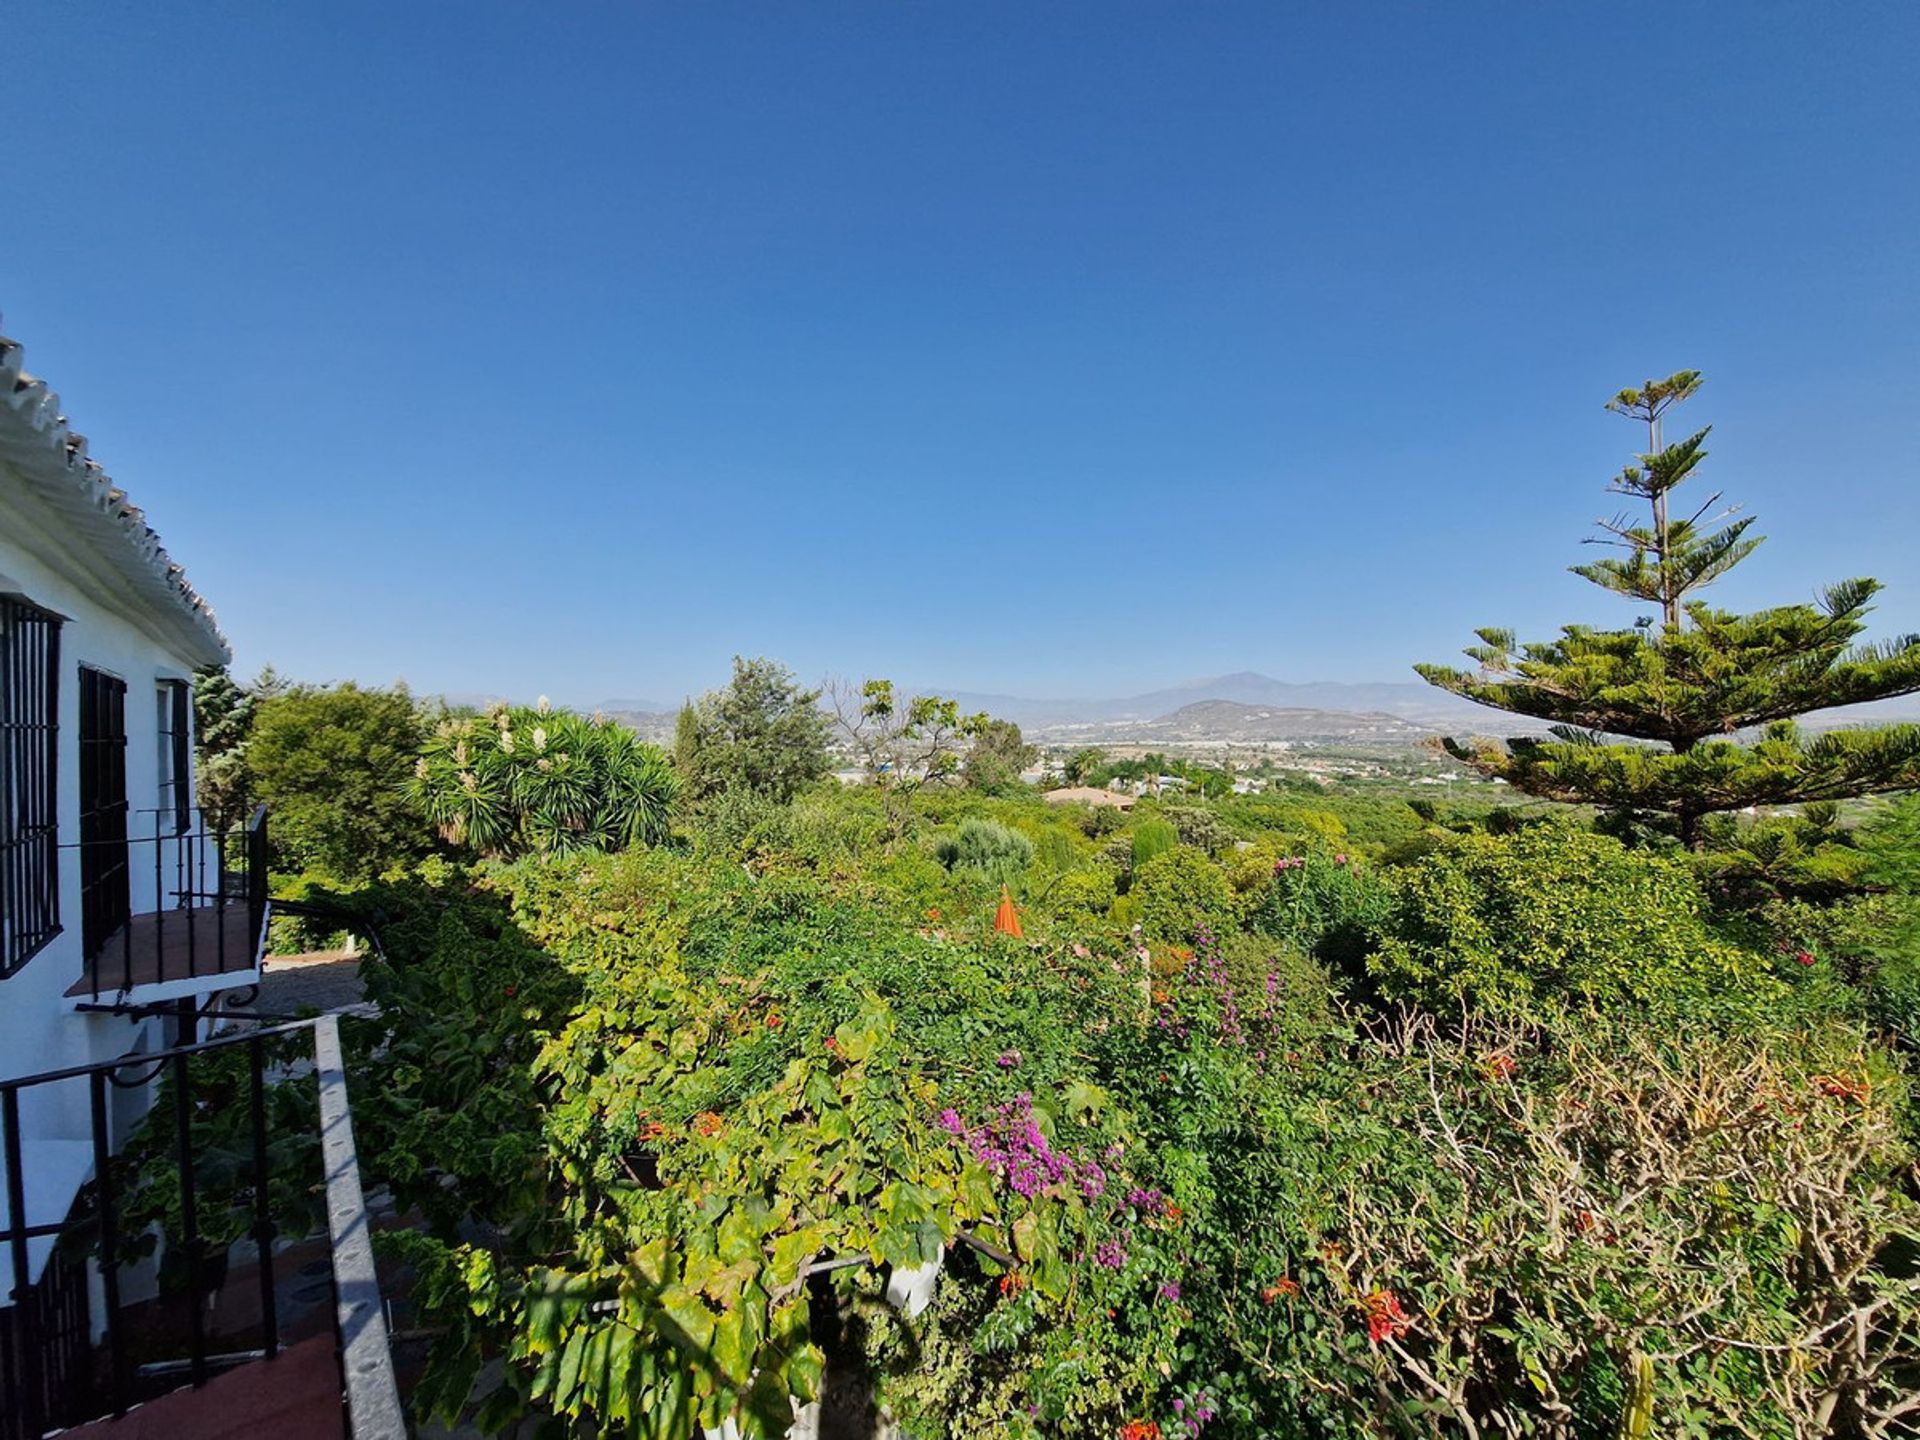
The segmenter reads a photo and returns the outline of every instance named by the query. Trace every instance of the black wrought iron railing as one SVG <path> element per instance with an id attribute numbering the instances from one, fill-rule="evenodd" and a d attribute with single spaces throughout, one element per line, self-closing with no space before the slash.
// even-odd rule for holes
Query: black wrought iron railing
<path id="1" fill-rule="evenodd" d="M 67 993 L 94 1001 L 127 998 L 141 987 L 240 974 L 256 968 L 268 912 L 267 810 L 260 805 L 243 825 L 225 828 L 209 824 L 203 812 L 191 812 L 190 825 L 180 830 L 175 807 L 136 811 L 139 834 L 124 839 L 84 840 L 60 848 L 82 852 L 83 885 L 112 886 L 113 895 L 82 893 L 84 913 L 110 910 L 119 918 L 111 927 L 89 926 L 82 977 Z"/>
<path id="2" fill-rule="evenodd" d="M 281 1318 L 287 1298 L 275 1252 L 287 1196 L 324 1196 L 324 1215 L 313 1220 L 314 1244 L 324 1238 L 332 1308 L 320 1321 L 340 1349 L 350 1432 L 358 1440 L 404 1435 L 353 1144 L 336 1018 L 324 1015 L 145 1054 L 0 1082 L 0 1158 L 4 1159 L 6 1209 L 0 1247 L 12 1283 L 0 1319 L 0 1440 L 38 1440 L 50 1429 L 116 1415 L 185 1383 L 197 1388 L 233 1366 L 274 1358 L 286 1344 Z M 52 1091 L 84 1086 L 91 1126 L 91 1174 L 63 1215 L 32 1212 L 33 1142 L 22 1131 L 23 1096 L 47 1104 Z M 114 1097 L 158 1085 L 162 1100 L 123 1155 L 115 1157 Z M 314 1086 L 304 1143 L 289 1144 L 281 1085 Z M 313 1046 L 304 1056 L 287 1053 L 306 1031 Z M 254 1315 L 235 1320 L 251 1291 Z"/>

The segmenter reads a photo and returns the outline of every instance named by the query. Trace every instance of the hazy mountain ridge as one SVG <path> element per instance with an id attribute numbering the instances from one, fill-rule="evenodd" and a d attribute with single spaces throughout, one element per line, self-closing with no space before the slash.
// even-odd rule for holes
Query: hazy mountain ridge
<path id="1" fill-rule="evenodd" d="M 1190 703 L 1169 714 L 1147 721 L 1122 720 L 1088 727 L 1081 732 L 1089 738 L 1131 739 L 1141 743 L 1206 743 L 1327 742 L 1417 744 L 1433 731 L 1383 712 L 1351 712 L 1299 707 L 1262 706 L 1227 700 L 1206 700 Z"/>
<path id="2" fill-rule="evenodd" d="M 1200 679 L 1130 697 L 1084 700 L 1051 700 L 963 692 L 955 696 L 965 710 L 985 710 L 1036 731 L 1122 722 L 1153 722 L 1167 719 L 1186 707 L 1211 702 L 1356 716 L 1386 716 L 1423 729 L 1423 733 L 1450 728 L 1499 733 L 1520 733 L 1532 727 L 1526 721 L 1471 703 L 1419 682 L 1285 682 L 1250 670 Z"/>
<path id="3" fill-rule="evenodd" d="M 1286 682 L 1257 672 L 1243 671 L 1184 683 L 1132 696 L 1089 699 L 1045 699 L 924 687 L 915 693 L 940 693 L 956 699 L 964 712 L 981 711 L 1019 723 L 1031 739 L 1044 743 L 1176 743 L 1310 741 L 1412 745 L 1438 734 L 1509 736 L 1546 733 L 1545 723 L 1475 704 L 1419 682 Z M 644 699 L 612 699 L 591 707 L 657 743 L 671 743 L 678 707 Z M 1920 720 L 1920 696 L 1909 696 L 1807 716 L 1805 723 L 1813 730 Z"/>

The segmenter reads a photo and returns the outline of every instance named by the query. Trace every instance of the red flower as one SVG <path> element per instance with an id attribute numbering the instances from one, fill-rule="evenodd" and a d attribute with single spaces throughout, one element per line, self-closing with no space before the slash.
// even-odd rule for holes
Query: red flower
<path id="1" fill-rule="evenodd" d="M 504 988 L 503 992 L 506 998 L 514 998 L 517 994 L 517 986 L 513 984 L 507 984 Z"/>
<path id="2" fill-rule="evenodd" d="M 1796 961 L 1803 966 L 1812 966 L 1815 962 L 1815 956 L 1809 951 L 1802 949 L 1795 956 Z"/>
<path id="3" fill-rule="evenodd" d="M 770 1028 L 776 1029 L 783 1023 L 783 1019 L 777 1011 L 770 1011 L 766 1018 L 766 1025 Z"/>
<path id="4" fill-rule="evenodd" d="M 1864 1077 L 1856 1079 L 1844 1076 L 1823 1075 L 1815 1077 L 1814 1082 L 1825 1095 L 1833 1098 L 1849 1100 L 1863 1105 L 1867 1103 L 1871 1090 L 1871 1082 Z"/>
<path id="5" fill-rule="evenodd" d="M 1119 1431 L 1119 1440 L 1160 1440 L 1161 1431 L 1156 1422 L 1141 1420 L 1132 1420 L 1122 1425 Z"/>
<path id="6" fill-rule="evenodd" d="M 1389 1290 L 1381 1289 L 1368 1294 L 1362 1301 L 1370 1340 L 1375 1344 L 1405 1334 L 1410 1328 L 1410 1319 L 1403 1310 L 1396 1296 Z"/>

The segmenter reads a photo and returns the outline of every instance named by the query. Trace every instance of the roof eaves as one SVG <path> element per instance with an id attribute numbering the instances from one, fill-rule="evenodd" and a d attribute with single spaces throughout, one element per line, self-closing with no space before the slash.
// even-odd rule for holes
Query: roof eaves
<path id="1" fill-rule="evenodd" d="M 227 663 L 232 652 L 210 605 L 191 585 L 182 567 L 170 558 L 144 514 L 88 455 L 86 438 L 70 428 L 55 391 L 23 369 L 23 347 L 0 334 L 0 455 L 21 471 L 53 511 L 85 538 L 94 554 L 129 581 L 137 593 L 154 601 L 157 611 L 201 663 Z"/>

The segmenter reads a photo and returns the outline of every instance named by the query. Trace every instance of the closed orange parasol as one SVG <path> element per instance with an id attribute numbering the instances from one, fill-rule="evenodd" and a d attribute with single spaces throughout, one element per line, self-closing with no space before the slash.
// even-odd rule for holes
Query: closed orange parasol
<path id="1" fill-rule="evenodd" d="M 1022 928 L 1007 886 L 1003 884 L 1003 891 L 995 917 L 994 928 L 1000 932 L 1018 938 L 1023 938 Z"/>

